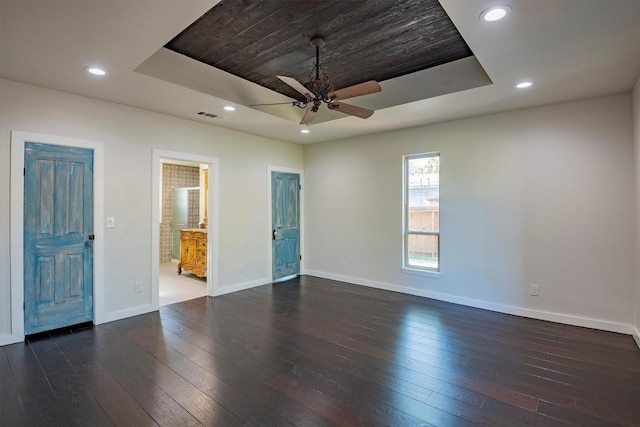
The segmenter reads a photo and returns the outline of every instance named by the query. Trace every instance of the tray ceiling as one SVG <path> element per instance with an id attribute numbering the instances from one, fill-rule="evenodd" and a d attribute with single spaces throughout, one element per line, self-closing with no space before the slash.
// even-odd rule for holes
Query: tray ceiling
<path id="1" fill-rule="evenodd" d="M 315 63 L 315 51 L 308 41 L 317 34 L 324 37 L 327 43 L 321 50 L 320 59 L 335 89 L 349 86 L 368 80 L 383 81 L 472 56 L 472 52 L 437 0 L 300 1 L 282 0 L 223 0 L 165 45 L 166 48 L 293 98 L 300 98 L 299 94 L 276 78 L 277 74 L 293 77 L 305 83 Z"/>
<path id="2" fill-rule="evenodd" d="M 458 61 L 456 68 L 466 70 L 458 82 L 447 85 L 446 93 L 489 84 L 490 80 L 474 57 L 471 50 L 437 0 L 365 0 L 355 1 L 229 0 L 223 0 L 164 45 L 165 49 L 214 68 L 218 72 L 226 73 L 274 92 L 276 94 L 254 89 L 250 95 L 245 83 L 213 75 L 208 77 L 235 87 L 225 98 L 247 105 L 302 99 L 301 95 L 276 77 L 280 75 L 290 76 L 303 83 L 307 82 L 315 64 L 315 49 L 310 43 L 312 36 L 323 36 L 327 42 L 320 52 L 320 60 L 335 90 L 369 80 L 385 82 L 407 76 L 403 83 L 383 86 L 383 93 L 354 100 L 354 104 L 376 109 L 397 105 L 442 94 L 443 90 L 436 90 L 428 84 L 416 84 L 416 80 L 425 81 L 424 76 L 414 74 Z M 149 63 L 138 71 L 194 88 L 198 72 L 189 73 L 190 78 L 178 79 L 159 72 L 167 64 L 150 67 Z M 297 122 L 301 112 L 292 112 L 293 106 L 255 106 L 254 108 Z M 315 123 L 345 117 L 337 112 L 323 111 Z M 222 97 L 224 88 L 216 89 L 212 83 L 212 94 Z"/>

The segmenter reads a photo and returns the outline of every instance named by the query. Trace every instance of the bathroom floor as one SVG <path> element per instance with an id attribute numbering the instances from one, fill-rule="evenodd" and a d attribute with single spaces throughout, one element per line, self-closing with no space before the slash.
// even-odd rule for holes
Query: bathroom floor
<path id="1" fill-rule="evenodd" d="M 177 273 L 177 262 L 160 263 L 159 267 L 159 285 L 160 289 L 159 300 L 159 305 L 162 306 L 196 298 L 207 295 L 207 287 L 206 278 L 201 278 L 188 271 L 183 271 L 179 276 Z"/>

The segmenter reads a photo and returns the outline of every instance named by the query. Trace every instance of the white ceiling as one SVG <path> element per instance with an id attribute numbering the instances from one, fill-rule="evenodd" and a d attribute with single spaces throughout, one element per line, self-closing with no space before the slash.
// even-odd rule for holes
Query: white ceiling
<path id="1" fill-rule="evenodd" d="M 302 135 L 296 121 L 251 108 L 234 94 L 238 91 L 251 92 L 250 83 L 167 51 L 161 47 L 219 1 L 212 0 L 0 0 L 0 77 L 7 79 L 141 108 L 299 144 L 307 144 L 432 123 L 459 118 L 581 98 L 630 91 L 640 74 L 640 0 L 439 0 L 493 83 L 485 86 L 449 93 L 456 63 L 405 79 L 382 82 L 382 96 L 402 97 L 402 91 L 415 94 L 417 85 L 429 86 L 427 98 L 377 110 L 368 120 L 346 117 L 309 126 L 310 134 Z M 495 4 L 508 4 L 512 10 L 507 19 L 496 23 L 480 22 L 479 14 Z M 98 65 L 107 69 L 108 75 L 101 78 L 87 74 L 83 68 L 89 65 Z M 535 80 L 535 87 L 518 91 L 513 85 L 522 80 Z M 211 120 L 195 115 L 200 110 L 222 116 Z M 237 107 L 236 112 L 226 112 L 221 107 L 230 103 Z M 261 87 L 269 93 L 269 101 L 284 97 Z M 292 110 L 291 115 L 303 113 L 285 105 Z"/>

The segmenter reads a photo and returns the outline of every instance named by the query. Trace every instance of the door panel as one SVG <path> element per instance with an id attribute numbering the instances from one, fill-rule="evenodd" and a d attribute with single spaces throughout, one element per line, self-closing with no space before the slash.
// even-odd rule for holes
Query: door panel
<path id="1" fill-rule="evenodd" d="M 300 175 L 291 173 L 272 172 L 271 180 L 272 190 L 272 223 L 273 243 L 272 247 L 273 255 L 273 280 L 300 273 L 300 248 L 299 243 L 300 239 L 299 216 L 300 205 L 299 201 L 300 183 Z"/>
<path id="2" fill-rule="evenodd" d="M 25 143 L 25 194 L 24 225 L 25 334 L 31 334 L 93 320 L 93 246 L 90 237 L 93 232 L 93 150 L 29 143 Z"/>

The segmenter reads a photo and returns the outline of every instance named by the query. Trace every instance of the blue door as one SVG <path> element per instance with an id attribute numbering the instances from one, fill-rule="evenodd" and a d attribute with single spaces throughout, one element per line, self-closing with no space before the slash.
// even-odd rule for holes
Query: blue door
<path id="1" fill-rule="evenodd" d="M 273 279 L 276 280 L 285 277 L 299 274 L 300 270 L 300 204 L 299 200 L 300 188 L 300 176 L 294 173 L 272 172 L 271 178 L 272 194 L 272 251 Z"/>
<path id="2" fill-rule="evenodd" d="M 26 143 L 25 147 L 24 210 L 24 277 L 25 335 L 37 333 L 93 320 L 93 150 L 32 143 Z"/>

